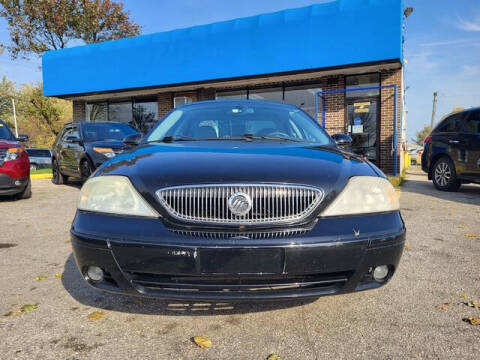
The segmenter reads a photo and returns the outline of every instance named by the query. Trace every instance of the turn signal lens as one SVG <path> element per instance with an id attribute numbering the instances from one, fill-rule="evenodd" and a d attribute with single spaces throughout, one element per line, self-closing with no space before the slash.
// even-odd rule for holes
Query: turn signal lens
<path id="1" fill-rule="evenodd" d="M 343 190 L 334 200 L 321 215 L 326 217 L 386 212 L 399 210 L 399 200 L 394 188 L 388 180 L 380 177 L 362 176 L 351 177 Z"/>
<path id="2" fill-rule="evenodd" d="M 115 156 L 116 155 L 112 148 L 108 148 L 98 147 L 94 147 L 93 150 L 98 153 L 100 153 L 107 157 L 107 158 L 111 158 Z"/>

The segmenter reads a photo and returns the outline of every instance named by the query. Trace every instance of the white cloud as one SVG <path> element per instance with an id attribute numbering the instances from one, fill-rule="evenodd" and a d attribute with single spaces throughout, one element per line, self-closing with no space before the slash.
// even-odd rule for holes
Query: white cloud
<path id="1" fill-rule="evenodd" d="M 471 20 L 465 20 L 462 18 L 458 17 L 457 27 L 462 30 L 467 31 L 480 32 L 480 17 L 476 17 L 475 19 Z"/>

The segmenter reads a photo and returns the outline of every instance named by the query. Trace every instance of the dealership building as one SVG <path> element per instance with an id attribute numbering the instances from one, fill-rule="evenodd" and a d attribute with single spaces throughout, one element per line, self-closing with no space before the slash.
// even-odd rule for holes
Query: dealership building
<path id="1" fill-rule="evenodd" d="M 367 157 L 388 173 L 398 173 L 401 166 L 401 133 L 403 117 L 403 15 L 402 0 L 337 0 L 317 4 L 312 6 L 140 36 L 124 39 L 46 52 L 42 60 L 44 89 L 44 95 L 73 100 L 73 117 L 75 121 L 118 121 L 128 123 L 144 133 L 174 107 L 190 102 L 214 99 L 233 98 L 267 100 L 290 103 L 299 106 L 320 122 L 330 134 L 349 133 L 353 139 L 353 150 Z"/>

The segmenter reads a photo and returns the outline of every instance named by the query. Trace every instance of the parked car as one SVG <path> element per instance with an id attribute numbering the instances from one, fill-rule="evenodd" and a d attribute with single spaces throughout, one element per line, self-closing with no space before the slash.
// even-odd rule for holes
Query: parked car
<path id="1" fill-rule="evenodd" d="M 26 151 L 28 153 L 30 161 L 30 170 L 32 171 L 43 168 L 50 168 L 52 163 L 52 153 L 50 149 L 34 148 L 27 148 Z"/>
<path id="2" fill-rule="evenodd" d="M 127 149 L 131 148 L 131 144 L 123 143 L 123 139 L 133 134 L 133 138 L 142 137 L 137 131 L 127 124 L 111 122 L 76 122 L 66 124 L 62 131 L 58 135 L 53 147 L 52 161 L 53 183 L 58 184 L 63 184 L 69 177 L 86 180 L 97 167 L 107 160 L 112 158 L 121 153 Z"/>
<path id="3" fill-rule="evenodd" d="M 133 151 L 117 156 L 97 169 L 82 187 L 76 215 L 71 228 L 72 245 L 77 265 L 87 282 L 98 289 L 141 296 L 190 300 L 235 300 L 294 299 L 351 292 L 377 288 L 387 283 L 396 271 L 404 248 L 405 230 L 395 190 L 380 170 L 365 159 L 341 150 L 319 124 L 300 109 L 292 105 L 250 100 L 222 100 L 193 103 L 174 109 L 150 131 Z"/>
<path id="4" fill-rule="evenodd" d="M 426 138 L 424 142 L 424 151 L 422 155 L 422 168 L 428 175 L 428 179 L 433 181 L 434 186 L 439 190 L 446 191 L 457 191 L 460 187 L 462 183 L 480 183 L 480 108 L 474 108 L 452 114 L 443 119 Z"/>
<path id="5" fill-rule="evenodd" d="M 15 137 L 5 122 L 0 120 L 0 195 L 14 195 L 19 198 L 26 199 L 32 196 L 31 188 L 29 162 L 29 158 L 27 153 L 19 143 L 28 141 L 28 136 L 22 134 L 17 138 Z"/>

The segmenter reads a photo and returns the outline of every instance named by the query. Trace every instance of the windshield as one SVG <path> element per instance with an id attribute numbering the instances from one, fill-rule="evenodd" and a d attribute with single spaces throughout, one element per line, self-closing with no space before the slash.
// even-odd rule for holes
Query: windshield
<path id="1" fill-rule="evenodd" d="M 302 110 L 292 107 L 260 102 L 235 102 L 229 101 L 225 102 L 219 101 L 180 108 L 172 112 L 153 129 L 145 141 L 150 142 L 161 141 L 167 138 L 174 140 L 225 140 L 246 139 L 270 141 L 275 140 L 280 140 L 306 142 L 322 145 L 328 145 L 333 144 L 326 132 L 311 118 Z"/>
<path id="2" fill-rule="evenodd" d="M 14 136 L 13 135 L 7 126 L 2 122 L 0 122 L 0 139 L 3 140 L 15 140 Z"/>
<path id="3" fill-rule="evenodd" d="M 92 123 L 83 125 L 83 133 L 85 141 L 90 142 L 96 141 L 117 140 L 121 141 L 127 136 L 138 132 L 127 124 L 111 123 Z"/>

